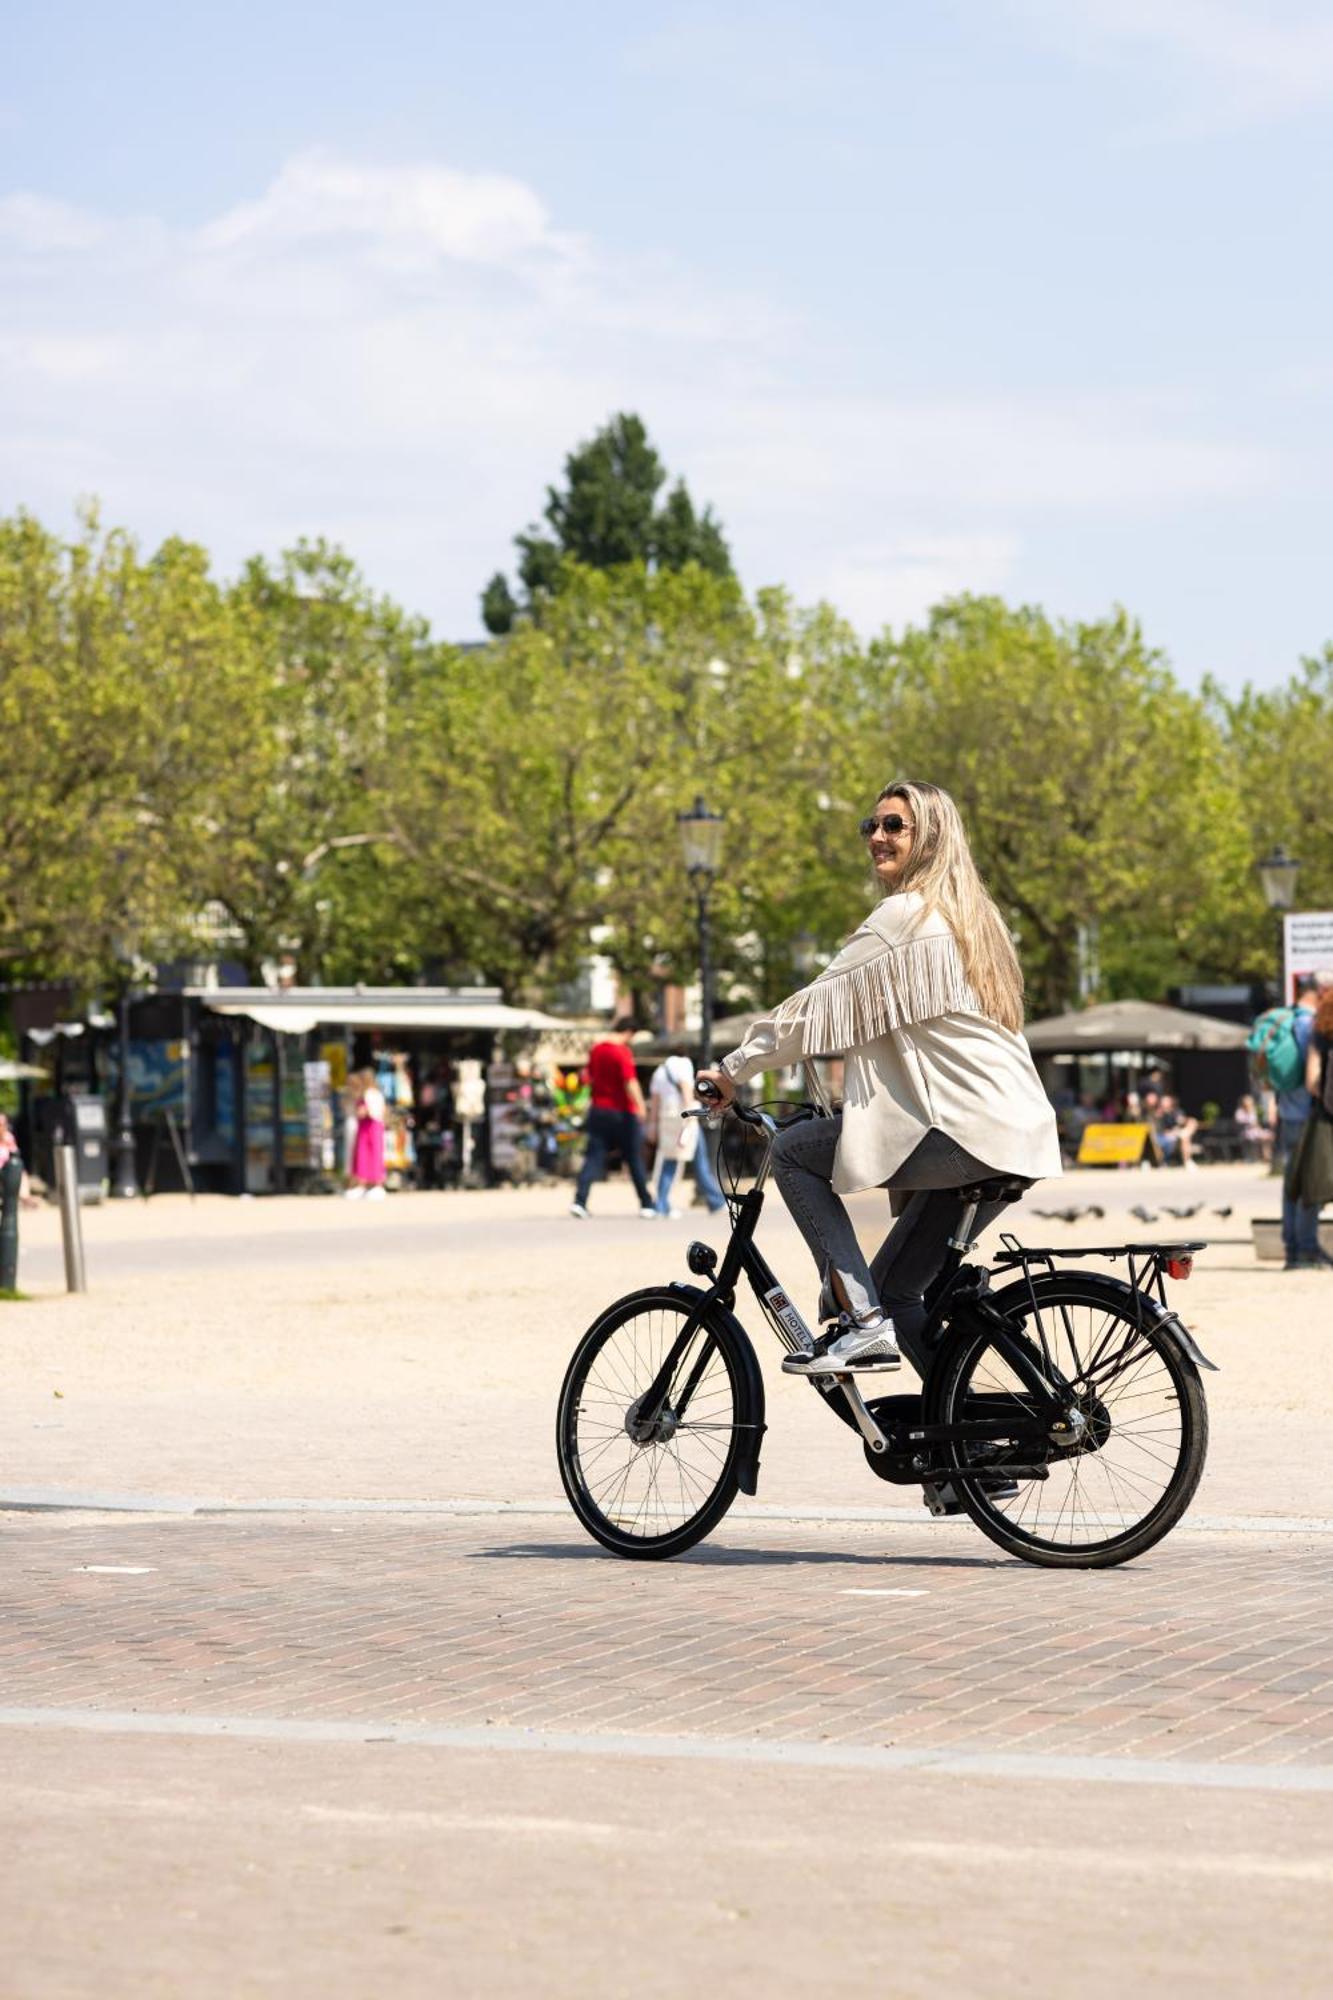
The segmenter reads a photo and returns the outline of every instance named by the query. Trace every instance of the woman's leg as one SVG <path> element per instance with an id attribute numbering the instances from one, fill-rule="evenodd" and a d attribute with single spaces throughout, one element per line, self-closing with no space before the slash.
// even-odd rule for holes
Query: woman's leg
<path id="1" fill-rule="evenodd" d="M 814 1256 L 824 1286 L 831 1286 L 847 1310 L 859 1321 L 877 1319 L 880 1309 L 872 1278 L 843 1203 L 830 1186 L 841 1123 L 841 1114 L 788 1125 L 775 1142 L 772 1157 L 773 1175 L 784 1200 Z"/>
<path id="2" fill-rule="evenodd" d="M 893 1319 L 901 1345 L 919 1374 L 924 1375 L 930 1358 L 919 1337 L 927 1316 L 923 1295 L 944 1264 L 950 1242 L 966 1209 L 957 1188 L 997 1176 L 995 1171 L 938 1130 L 930 1130 L 894 1178 L 894 1191 L 912 1190 L 891 1231 L 870 1263 L 871 1278 L 885 1313 Z M 971 1233 L 978 1234 L 1003 1211 L 1004 1203 L 989 1203 L 980 1205 Z"/>

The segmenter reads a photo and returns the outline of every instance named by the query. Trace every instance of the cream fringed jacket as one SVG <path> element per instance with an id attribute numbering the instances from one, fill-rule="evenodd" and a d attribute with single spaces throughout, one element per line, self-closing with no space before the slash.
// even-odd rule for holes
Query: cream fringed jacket
<path id="1" fill-rule="evenodd" d="M 925 913 L 921 896 L 909 891 L 885 898 L 814 982 L 750 1025 L 743 1043 L 719 1065 L 735 1082 L 816 1055 L 842 1055 L 845 1066 L 843 1120 L 832 1185 L 839 1193 L 888 1184 L 929 1129 L 937 1128 L 995 1171 L 1036 1179 L 1061 1173 L 1054 1112 L 1043 1090 L 1024 1039 L 986 1017 L 968 984 L 956 939 L 938 912 Z"/>

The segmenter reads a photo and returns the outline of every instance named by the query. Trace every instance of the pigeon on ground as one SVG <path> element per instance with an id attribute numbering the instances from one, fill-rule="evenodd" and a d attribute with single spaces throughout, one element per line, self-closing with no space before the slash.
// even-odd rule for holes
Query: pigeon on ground
<path id="1" fill-rule="evenodd" d="M 1177 1219 L 1189 1219 L 1201 1211 L 1203 1205 L 1202 1202 L 1183 1206 L 1164 1204 L 1164 1209 L 1166 1213 Z"/>
<path id="2" fill-rule="evenodd" d="M 1104 1218 L 1105 1211 L 1100 1205 L 1090 1205 L 1085 1209 L 1084 1213 L 1093 1218 L 1099 1220 Z"/>
<path id="3" fill-rule="evenodd" d="M 1220 1218 L 1225 1219 L 1230 1217 L 1233 1211 L 1232 1205 L 1228 1204 L 1220 1207 L 1215 1207 L 1211 1212 Z"/>
<path id="4" fill-rule="evenodd" d="M 1144 1223 L 1152 1223 L 1158 1219 L 1156 1213 L 1139 1204 L 1134 1206 L 1129 1212 Z"/>

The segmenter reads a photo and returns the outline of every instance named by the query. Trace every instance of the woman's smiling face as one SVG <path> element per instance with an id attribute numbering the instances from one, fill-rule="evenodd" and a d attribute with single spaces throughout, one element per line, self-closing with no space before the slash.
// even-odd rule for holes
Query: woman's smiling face
<path id="1" fill-rule="evenodd" d="M 914 831 L 910 804 L 905 798 L 893 794 L 877 800 L 871 815 L 873 825 L 866 838 L 875 874 L 882 888 L 891 890 L 897 887 L 912 852 Z"/>

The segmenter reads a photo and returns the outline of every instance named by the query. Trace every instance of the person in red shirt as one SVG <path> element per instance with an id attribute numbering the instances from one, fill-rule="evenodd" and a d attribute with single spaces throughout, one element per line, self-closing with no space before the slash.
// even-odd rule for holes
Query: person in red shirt
<path id="1" fill-rule="evenodd" d="M 604 1174 L 608 1152 L 614 1147 L 621 1153 L 633 1181 L 643 1219 L 655 1219 L 656 1211 L 643 1166 L 642 1148 L 645 1105 L 628 1044 L 638 1025 L 633 1019 L 623 1018 L 615 1023 L 606 1039 L 594 1045 L 588 1063 L 591 1100 L 587 1123 L 588 1144 L 570 1213 L 579 1220 L 588 1218 L 587 1200 L 593 1181 Z"/>

